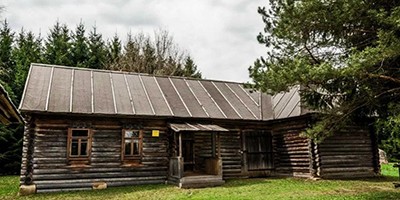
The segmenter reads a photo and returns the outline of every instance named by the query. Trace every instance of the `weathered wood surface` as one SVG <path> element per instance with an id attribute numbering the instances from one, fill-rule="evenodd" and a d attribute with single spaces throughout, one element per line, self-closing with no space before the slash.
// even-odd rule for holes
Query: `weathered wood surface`
<path id="1" fill-rule="evenodd" d="M 140 164 L 134 165 L 124 164 L 121 160 L 121 144 L 122 128 L 119 122 L 111 120 L 106 121 L 96 120 L 90 120 L 93 131 L 92 142 L 92 150 L 89 164 L 85 165 L 72 165 L 68 163 L 67 156 L 67 131 L 72 121 L 62 120 L 40 119 L 36 120 L 35 135 L 35 141 L 33 165 L 33 180 L 37 187 L 38 192 L 83 189 L 91 188 L 92 182 L 104 181 L 109 186 L 115 186 L 139 184 L 154 183 L 164 183 L 167 177 L 168 161 L 168 151 L 167 134 L 164 127 L 160 127 L 160 137 L 152 137 L 150 129 L 143 125 L 144 130 L 143 145 L 143 156 Z M 150 126 L 155 129 L 160 122 L 156 122 Z M 131 124 L 135 124 L 134 120 Z"/>
<path id="2" fill-rule="evenodd" d="M 316 156 L 317 166 L 319 169 L 317 176 L 324 178 L 349 178 L 372 177 L 377 175 L 374 162 L 376 158 L 374 155 L 374 149 L 373 144 L 369 130 L 360 128 L 354 128 L 350 127 L 332 136 L 325 139 L 322 143 L 315 146 L 313 150 L 319 152 Z"/>

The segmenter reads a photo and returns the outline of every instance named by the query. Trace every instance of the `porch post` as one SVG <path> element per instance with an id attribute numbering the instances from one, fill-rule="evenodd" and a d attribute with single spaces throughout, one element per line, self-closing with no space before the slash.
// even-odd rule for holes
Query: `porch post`
<path id="1" fill-rule="evenodd" d="M 215 142 L 216 138 L 216 134 L 215 132 L 211 132 L 211 141 L 212 145 L 211 143 L 212 147 L 212 156 L 210 157 L 214 157 L 218 156 L 216 154 L 216 140 Z"/>
<path id="2" fill-rule="evenodd" d="M 179 139 L 179 157 L 182 157 L 182 139 L 181 132 L 178 132 L 179 136 L 178 135 Z"/>
<path id="3" fill-rule="evenodd" d="M 217 137 L 218 151 L 218 158 L 222 157 L 221 156 L 221 151 L 220 136 L 220 132 L 217 133 Z"/>

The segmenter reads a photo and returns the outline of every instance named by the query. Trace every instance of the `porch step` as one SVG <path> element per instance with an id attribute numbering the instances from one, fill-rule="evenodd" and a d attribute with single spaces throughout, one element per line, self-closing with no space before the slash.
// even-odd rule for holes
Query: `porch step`
<path id="1" fill-rule="evenodd" d="M 222 185 L 226 182 L 220 176 L 206 175 L 202 175 L 198 176 L 190 176 L 184 177 L 180 180 L 179 185 L 180 188 L 196 188 L 213 187 Z"/>

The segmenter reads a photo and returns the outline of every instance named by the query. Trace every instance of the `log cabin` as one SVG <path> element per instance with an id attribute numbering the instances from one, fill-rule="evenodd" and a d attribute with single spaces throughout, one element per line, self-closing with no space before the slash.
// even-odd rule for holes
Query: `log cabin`
<path id="1" fill-rule="evenodd" d="M 373 177 L 380 174 L 379 158 L 375 135 L 367 126 L 353 126 L 339 132 L 317 144 L 311 139 L 304 137 L 300 133 L 312 124 L 316 115 L 302 107 L 300 101 L 299 88 L 273 96 L 248 89 L 239 83 L 211 80 L 202 80 L 179 77 L 158 76 L 126 72 L 99 70 L 40 64 L 31 64 L 19 110 L 23 115 L 25 123 L 22 164 L 20 182 L 20 191 L 41 192 L 99 189 L 116 186 L 168 183 L 184 188 L 216 186 L 224 184 L 225 179 L 273 176 L 282 176 L 316 178 L 340 178 Z"/>

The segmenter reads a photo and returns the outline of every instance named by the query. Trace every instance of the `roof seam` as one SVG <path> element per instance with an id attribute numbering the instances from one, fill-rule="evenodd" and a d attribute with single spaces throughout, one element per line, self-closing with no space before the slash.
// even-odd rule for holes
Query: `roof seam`
<path id="1" fill-rule="evenodd" d="M 166 98 L 164 93 L 161 88 L 155 76 L 154 79 L 160 92 L 161 92 L 163 98 L 165 102 L 166 103 L 169 110 L 172 115 L 172 116 L 176 116 L 175 115 Z"/>
<path id="2" fill-rule="evenodd" d="M 285 102 L 285 103 L 281 110 L 277 116 L 279 116 L 280 118 L 280 116 L 287 106 L 292 99 L 295 94 L 297 91 L 297 89 L 295 90 L 294 91 L 290 96 L 289 100 Z"/>
<path id="3" fill-rule="evenodd" d="M 153 106 L 149 96 L 146 88 L 144 84 L 140 74 L 138 76 L 140 81 L 143 88 L 148 101 L 150 106 L 153 113 L 154 116 L 156 114 Z"/>
<path id="4" fill-rule="evenodd" d="M 93 75 L 93 71 L 89 71 L 91 72 L 91 110 L 93 114 L 94 112 L 94 84 Z"/>
<path id="5" fill-rule="evenodd" d="M 260 105 L 260 104 L 256 102 L 253 98 L 254 97 L 251 97 L 248 93 L 243 87 L 243 86 L 239 84 L 239 88 L 241 88 L 244 93 L 255 103 L 258 108 Z"/>
<path id="6" fill-rule="evenodd" d="M 201 81 L 198 80 L 198 82 L 210 98 L 219 110 L 223 115 L 226 119 L 227 117 L 226 115 L 216 102 L 211 95 L 202 84 Z"/>
<path id="7" fill-rule="evenodd" d="M 69 112 L 72 112 L 73 106 L 73 94 L 74 78 L 74 71 L 76 70 L 72 69 L 71 72 L 71 82 L 70 87 L 71 85 L 70 89 L 71 87 L 70 92 L 70 101 Z"/>
<path id="8" fill-rule="evenodd" d="M 190 116 L 191 117 L 193 116 L 189 109 L 188 108 L 186 104 L 180 94 L 176 87 L 171 79 L 172 78 L 168 78 L 175 91 L 178 95 L 179 98 L 182 102 L 185 108 Z"/>
<path id="9" fill-rule="evenodd" d="M 128 93 L 130 100 L 131 107 L 134 115 L 135 114 L 136 114 L 133 102 L 132 94 L 131 94 L 129 85 L 127 81 L 126 74 L 123 74 L 124 78 Z"/>
<path id="10" fill-rule="evenodd" d="M 225 83 L 226 87 L 234 94 L 245 107 L 253 116 L 254 118 L 258 119 L 258 118 L 250 109 L 243 101 L 233 90 L 233 89 L 229 87 L 229 85 Z"/>
<path id="11" fill-rule="evenodd" d="M 27 77 L 25 84 L 23 93 L 22 95 L 20 104 L 18 109 L 21 109 L 24 102 L 25 97 L 27 89 L 28 83 L 30 79 L 32 68 L 32 64 L 31 64 L 28 72 Z"/>
<path id="12" fill-rule="evenodd" d="M 184 81 L 192 94 L 195 98 L 203 110 L 207 116 L 208 117 L 210 117 L 209 113 L 207 112 L 204 106 L 200 101 L 196 95 L 193 91 L 186 79 L 184 79 Z"/>
<path id="13" fill-rule="evenodd" d="M 118 113 L 116 102 L 115 95 L 114 87 L 113 82 L 112 74 L 110 71 L 109 75 L 111 87 L 112 96 L 113 100 L 114 110 L 115 113 Z"/>
<path id="14" fill-rule="evenodd" d="M 228 103 L 239 117 L 242 119 L 244 118 L 240 115 L 240 114 L 234 107 L 230 102 L 221 91 L 212 80 L 211 82 L 217 90 Z"/>
<path id="15" fill-rule="evenodd" d="M 46 100 L 45 111 L 48 111 L 49 101 L 50 96 L 50 92 L 52 84 L 53 75 L 54 71 L 54 67 L 52 67 L 50 77 L 48 89 L 47 96 Z"/>

